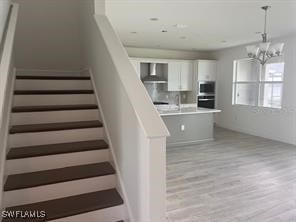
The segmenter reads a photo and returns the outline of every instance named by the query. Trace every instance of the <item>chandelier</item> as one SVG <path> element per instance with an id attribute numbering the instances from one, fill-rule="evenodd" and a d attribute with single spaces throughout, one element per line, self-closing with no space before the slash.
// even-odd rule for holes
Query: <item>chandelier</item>
<path id="1" fill-rule="evenodd" d="M 261 65 L 265 65 L 267 61 L 271 58 L 281 56 L 283 51 L 284 43 L 279 43 L 273 44 L 271 47 L 271 43 L 267 41 L 267 34 L 266 30 L 267 22 L 267 13 L 271 6 L 263 6 L 262 8 L 265 12 L 264 32 L 262 35 L 262 41 L 263 42 L 258 45 L 252 45 L 246 46 L 246 49 L 249 57 L 255 59 L 259 61 Z"/>

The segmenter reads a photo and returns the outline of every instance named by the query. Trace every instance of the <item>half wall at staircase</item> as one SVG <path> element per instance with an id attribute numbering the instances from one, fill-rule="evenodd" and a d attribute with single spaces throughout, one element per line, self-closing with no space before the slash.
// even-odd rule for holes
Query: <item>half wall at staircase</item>
<path id="1" fill-rule="evenodd" d="M 130 220 L 136 222 L 165 222 L 166 182 L 166 162 L 165 158 L 166 138 L 169 134 L 162 120 L 153 105 L 144 87 L 141 83 L 128 59 L 128 55 L 114 31 L 108 19 L 105 15 L 94 15 L 94 1 L 90 0 L 83 0 L 81 4 L 83 23 L 85 58 L 86 66 L 89 68 L 94 80 L 94 88 L 97 94 L 103 121 L 118 174 L 125 203 L 126 203 Z"/>

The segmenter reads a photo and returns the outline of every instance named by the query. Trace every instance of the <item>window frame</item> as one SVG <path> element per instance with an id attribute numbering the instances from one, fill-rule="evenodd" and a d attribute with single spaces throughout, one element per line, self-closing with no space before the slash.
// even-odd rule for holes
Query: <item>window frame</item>
<path id="1" fill-rule="evenodd" d="M 255 59 L 249 58 L 243 58 L 245 59 L 234 60 L 233 68 L 234 66 L 233 73 L 233 79 L 232 88 L 233 90 L 232 105 L 237 106 L 255 107 L 258 106 L 259 102 L 259 86 L 260 76 L 261 75 L 257 76 L 256 81 L 238 81 L 237 78 L 238 78 L 237 71 L 238 62 L 246 60 L 252 61 Z M 255 105 L 248 104 L 238 104 L 237 101 L 237 86 L 240 84 L 244 84 L 251 85 L 251 84 L 255 85 L 256 94 L 255 95 Z M 261 67 L 260 68 L 261 70 Z"/>
<path id="2" fill-rule="evenodd" d="M 283 101 L 283 90 L 284 86 L 285 70 L 285 62 L 283 61 L 273 61 L 275 62 L 270 62 L 263 66 L 265 67 L 261 70 L 259 77 L 259 84 L 258 101 L 258 107 L 268 108 L 275 109 L 282 109 Z M 260 87 L 261 85 L 265 85 L 266 84 L 280 84 L 282 85 L 281 90 L 281 96 L 280 107 L 272 107 L 261 105 L 260 102 L 261 95 L 260 92 L 261 92 Z M 280 81 L 269 81 L 261 80 L 262 78 L 263 73 L 266 74 L 266 65 L 271 64 L 280 64 L 283 63 L 284 65 L 282 77 L 282 80 Z"/>
<path id="3" fill-rule="evenodd" d="M 250 58 L 243 58 L 245 59 L 241 59 L 235 60 L 233 62 L 233 71 L 232 92 L 232 105 L 234 106 L 251 107 L 255 107 L 267 109 L 275 109 L 279 110 L 283 108 L 283 98 L 285 71 L 285 62 L 282 60 L 269 62 L 263 66 L 260 66 L 259 75 L 256 76 L 256 80 L 252 81 L 237 81 L 238 76 L 237 74 L 238 62 L 246 60 L 255 61 L 254 59 Z M 282 85 L 281 90 L 281 98 L 280 107 L 272 107 L 261 105 L 260 103 L 261 93 L 260 86 L 264 85 L 266 84 L 280 84 Z M 249 104 L 238 104 L 237 101 L 237 89 L 238 85 L 243 85 L 241 84 L 255 85 L 255 91 L 256 89 L 255 96 L 255 105 Z M 275 64 L 277 63 L 283 63 L 284 65 L 284 70 L 283 74 L 282 81 L 262 81 L 262 77 L 261 79 L 262 74 L 266 72 L 266 65 L 269 64 Z"/>

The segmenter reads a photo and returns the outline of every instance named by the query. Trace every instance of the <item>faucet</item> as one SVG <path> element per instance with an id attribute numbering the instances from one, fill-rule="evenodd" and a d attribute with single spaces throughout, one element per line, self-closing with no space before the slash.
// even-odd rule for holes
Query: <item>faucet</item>
<path id="1" fill-rule="evenodd" d="M 176 102 L 177 107 L 178 105 L 178 110 L 181 110 L 181 98 L 179 94 L 175 96 Z"/>

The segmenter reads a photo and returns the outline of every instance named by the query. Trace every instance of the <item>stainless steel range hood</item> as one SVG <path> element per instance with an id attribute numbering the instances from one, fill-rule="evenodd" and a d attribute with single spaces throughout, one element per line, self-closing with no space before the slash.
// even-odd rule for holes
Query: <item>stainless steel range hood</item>
<path id="1" fill-rule="evenodd" d="M 149 70 L 149 74 L 142 79 L 143 83 L 167 83 L 167 81 L 162 77 L 157 75 L 156 70 L 156 65 L 158 64 L 154 63 L 150 63 Z"/>

